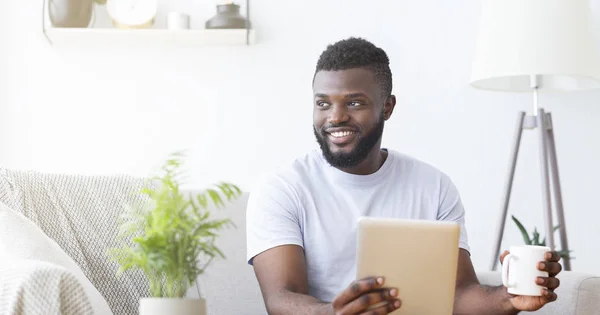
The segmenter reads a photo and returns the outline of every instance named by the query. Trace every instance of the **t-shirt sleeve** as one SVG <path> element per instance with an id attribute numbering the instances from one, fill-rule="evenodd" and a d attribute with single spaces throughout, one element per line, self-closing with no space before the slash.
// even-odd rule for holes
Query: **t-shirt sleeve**
<path id="1" fill-rule="evenodd" d="M 458 190 L 449 177 L 443 175 L 441 185 L 440 206 L 438 212 L 438 220 L 452 221 L 460 224 L 460 230 L 459 247 L 464 249 L 470 251 L 465 223 L 465 212 Z"/>
<path id="2" fill-rule="evenodd" d="M 255 256 L 269 249 L 283 245 L 297 245 L 303 247 L 303 240 L 300 221 L 299 219 L 298 202 L 292 190 L 283 182 L 276 179 L 269 179 L 259 184 L 249 195 L 246 214 L 247 260 L 248 264 L 252 265 Z"/>

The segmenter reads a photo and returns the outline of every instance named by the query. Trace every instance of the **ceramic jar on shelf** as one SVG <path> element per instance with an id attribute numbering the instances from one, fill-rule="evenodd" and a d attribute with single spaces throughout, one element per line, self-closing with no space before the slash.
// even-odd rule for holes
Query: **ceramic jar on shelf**
<path id="1" fill-rule="evenodd" d="M 217 5 L 217 14 L 212 18 L 205 22 L 205 29 L 244 29 L 248 26 L 249 29 L 251 23 L 244 17 L 240 13 L 240 6 L 236 4 L 232 3 Z"/>
<path id="2" fill-rule="evenodd" d="M 93 18 L 94 0 L 46 0 L 48 5 L 48 10 L 49 18 L 53 26 L 57 27 L 84 28 L 89 26 Z"/>

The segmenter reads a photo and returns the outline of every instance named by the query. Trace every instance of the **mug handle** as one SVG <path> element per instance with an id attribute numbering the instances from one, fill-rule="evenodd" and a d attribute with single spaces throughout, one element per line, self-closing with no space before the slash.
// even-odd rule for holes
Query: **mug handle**
<path id="1" fill-rule="evenodd" d="M 509 283 L 508 278 L 508 271 L 511 258 L 512 259 L 516 258 L 514 255 L 509 253 L 506 257 L 505 255 L 504 261 L 502 265 L 502 282 L 504 286 L 508 288 L 516 285 Z"/>

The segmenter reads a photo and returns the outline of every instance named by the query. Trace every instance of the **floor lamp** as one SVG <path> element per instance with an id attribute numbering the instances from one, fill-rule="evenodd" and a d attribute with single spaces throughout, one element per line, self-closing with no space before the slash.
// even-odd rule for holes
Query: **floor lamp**
<path id="1" fill-rule="evenodd" d="M 600 87 L 600 58 L 594 37 L 589 0 L 482 0 L 482 5 L 480 25 L 472 71 L 471 85 L 475 88 L 496 91 L 532 93 L 533 99 L 533 109 L 531 113 L 519 112 L 515 131 L 499 221 L 490 270 L 495 270 L 498 262 L 522 134 L 523 130 L 533 130 L 539 135 L 539 158 L 541 170 L 542 206 L 547 246 L 555 250 L 552 198 L 553 193 L 562 251 L 569 250 L 555 143 L 551 113 L 538 106 L 538 92 L 555 91 L 576 91 Z M 571 270 L 570 260 L 567 256 L 563 261 L 564 270 Z"/>

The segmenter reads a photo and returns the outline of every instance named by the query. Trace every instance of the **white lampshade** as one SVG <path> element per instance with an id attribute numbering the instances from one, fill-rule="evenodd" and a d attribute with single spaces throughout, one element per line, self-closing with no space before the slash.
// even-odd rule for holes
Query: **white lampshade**
<path id="1" fill-rule="evenodd" d="M 590 3 L 586 0 L 482 0 L 481 20 L 472 72 L 471 85 L 477 88 L 502 91 L 532 92 L 530 80 L 532 75 L 537 75 L 540 90 L 567 91 L 600 88 L 600 56 L 595 42 Z"/>

